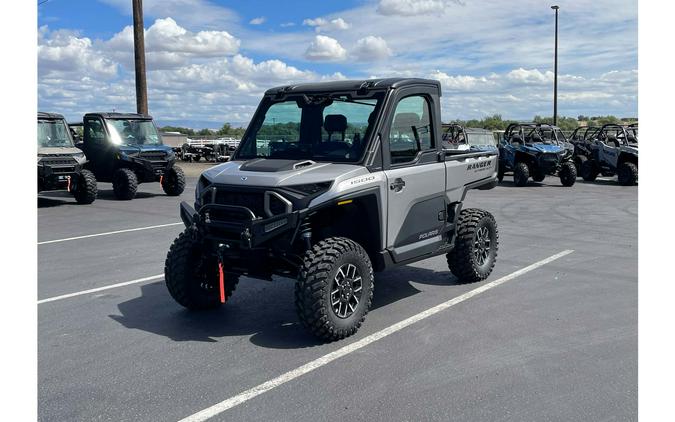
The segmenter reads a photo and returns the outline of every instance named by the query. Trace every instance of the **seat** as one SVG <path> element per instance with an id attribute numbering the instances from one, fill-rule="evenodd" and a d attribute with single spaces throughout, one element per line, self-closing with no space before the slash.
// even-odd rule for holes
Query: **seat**
<path id="1" fill-rule="evenodd" d="M 332 134 L 336 132 L 341 133 L 341 141 L 344 142 L 345 138 L 345 134 L 347 127 L 347 120 L 346 116 L 339 114 L 334 114 L 330 115 L 326 115 L 324 119 L 324 128 L 328 134 L 328 142 L 332 142 Z"/>
<path id="2" fill-rule="evenodd" d="M 620 144 L 615 135 L 609 134 L 608 134 L 605 140 L 606 141 L 605 143 L 612 146 L 619 147 L 620 147 Z"/>
<path id="3" fill-rule="evenodd" d="M 510 144 L 514 145 L 515 146 L 521 146 L 523 143 L 523 141 L 520 135 L 516 134 L 517 135 L 513 135 L 510 140 Z"/>

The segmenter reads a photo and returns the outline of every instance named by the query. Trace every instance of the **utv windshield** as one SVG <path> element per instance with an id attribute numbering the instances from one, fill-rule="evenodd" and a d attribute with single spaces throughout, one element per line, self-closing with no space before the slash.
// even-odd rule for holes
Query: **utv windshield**
<path id="1" fill-rule="evenodd" d="M 123 119 L 111 119 L 106 121 L 110 133 L 112 142 L 117 145 L 161 145 L 162 142 L 156 128 L 151 120 Z"/>
<path id="2" fill-rule="evenodd" d="M 316 161 L 341 162 L 356 162 L 361 159 L 376 116 L 383 97 L 383 93 L 377 93 L 370 97 L 364 98 L 353 98 L 348 94 L 330 94 L 292 96 L 280 101 L 268 100 L 261 105 L 262 113 L 258 113 L 242 143 L 236 159 L 245 159 L 261 158 L 294 160 L 309 159 Z"/>
<path id="3" fill-rule="evenodd" d="M 51 147 L 74 147 L 68 128 L 63 120 L 38 120 L 38 148 Z"/>
<path id="4" fill-rule="evenodd" d="M 486 145 L 495 145 L 495 141 L 494 136 L 491 132 L 467 132 L 467 136 L 469 145 L 481 146 Z"/>

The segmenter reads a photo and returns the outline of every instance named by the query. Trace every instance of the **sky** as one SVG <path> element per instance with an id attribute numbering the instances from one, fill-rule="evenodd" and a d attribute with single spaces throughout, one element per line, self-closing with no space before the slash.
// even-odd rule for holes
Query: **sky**
<path id="1" fill-rule="evenodd" d="M 554 14 L 549 0 L 336 0 L 310 1 L 143 0 L 149 110 L 160 125 L 218 128 L 226 121 L 236 126 L 247 124 L 265 90 L 274 86 L 313 81 L 391 77 L 420 77 L 440 80 L 442 87 L 442 120 L 479 118 L 499 113 L 506 119 L 530 120 L 534 115 L 551 116 L 553 92 Z M 42 111 L 59 112 L 73 122 L 89 111 L 135 112 L 131 0 L 50 0 L 38 5 L 38 108 Z M 560 0 L 558 103 L 558 115 L 575 117 L 579 115 L 633 117 L 638 115 L 637 0 Z"/>

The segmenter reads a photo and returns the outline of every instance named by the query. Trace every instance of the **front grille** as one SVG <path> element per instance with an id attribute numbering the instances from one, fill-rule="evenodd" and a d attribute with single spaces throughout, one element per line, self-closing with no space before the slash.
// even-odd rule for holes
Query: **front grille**
<path id="1" fill-rule="evenodd" d="M 151 152 L 141 152 L 139 156 L 141 157 L 139 158 L 145 159 L 151 161 L 166 161 L 166 153 L 162 152 L 157 152 L 153 151 Z"/>
<path id="2" fill-rule="evenodd" d="M 68 165 L 72 166 L 78 163 L 77 162 L 74 158 L 70 157 L 72 158 L 48 158 L 41 160 L 41 163 L 43 163 L 43 165 L 50 166 L 68 166 Z"/>
<path id="3" fill-rule="evenodd" d="M 60 174 L 69 174 L 74 172 L 76 167 L 72 166 L 67 166 L 65 167 L 53 167 L 52 169 L 52 173 L 57 175 Z"/>
<path id="4" fill-rule="evenodd" d="M 216 191 L 215 204 L 242 206 L 248 208 L 254 213 L 256 217 L 266 218 L 264 210 L 264 192 L 246 192 L 226 191 L 221 188 Z"/>

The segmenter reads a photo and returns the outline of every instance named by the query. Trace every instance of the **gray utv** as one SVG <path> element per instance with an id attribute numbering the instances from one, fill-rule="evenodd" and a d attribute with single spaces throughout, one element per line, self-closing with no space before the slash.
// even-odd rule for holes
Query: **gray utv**
<path id="1" fill-rule="evenodd" d="M 53 113 L 37 112 L 37 135 L 38 149 L 37 153 L 38 175 L 38 192 L 66 189 L 71 192 L 79 204 L 90 204 L 97 198 L 97 182 L 93 173 L 83 168 L 87 161 L 84 153 L 75 147 L 70 129 L 62 115 Z"/>
<path id="2" fill-rule="evenodd" d="M 461 282 L 476 282 L 488 278 L 496 261 L 498 242 L 497 222 L 489 212 L 479 209 L 462 209 L 462 201 L 469 190 L 495 184 L 497 173 L 497 150 L 471 151 L 443 148 L 440 106 L 441 87 L 438 81 L 419 79 L 381 79 L 377 80 L 331 82 L 277 87 L 266 92 L 231 161 L 205 170 L 198 181 L 194 205 L 182 202 L 179 210 L 186 227 L 170 247 L 165 264 L 165 279 L 169 292 L 178 303 L 190 309 L 217 308 L 228 301 L 241 275 L 270 280 L 273 275 L 296 278 L 295 301 L 300 321 L 311 332 L 324 340 L 338 340 L 355 333 L 364 320 L 373 298 L 375 272 L 445 254 L 450 270 Z"/>
<path id="3" fill-rule="evenodd" d="M 629 126 L 614 124 L 606 124 L 593 134 L 592 139 L 586 140 L 589 151 L 588 158 L 582 162 L 581 175 L 585 181 L 594 181 L 598 175 L 611 176 L 617 175 L 619 184 L 629 186 L 637 184 L 638 180 L 638 151 L 637 126 L 633 125 Z"/>

